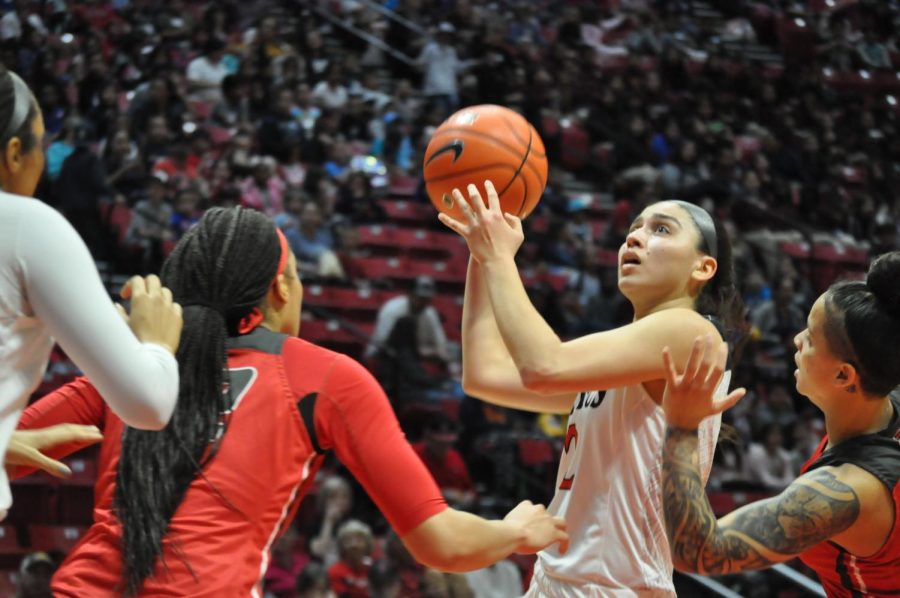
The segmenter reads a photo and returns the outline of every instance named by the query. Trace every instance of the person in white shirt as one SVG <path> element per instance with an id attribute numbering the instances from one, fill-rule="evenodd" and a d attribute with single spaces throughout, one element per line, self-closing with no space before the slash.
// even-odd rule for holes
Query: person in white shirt
<path id="1" fill-rule="evenodd" d="M 322 108 L 339 110 L 345 106 L 349 99 L 349 93 L 347 87 L 342 84 L 342 72 L 340 66 L 333 64 L 329 68 L 325 79 L 316 84 L 312 92 L 312 99 L 315 104 Z"/>
<path id="2" fill-rule="evenodd" d="M 529 301 L 514 259 L 524 239 L 520 219 L 502 212 L 496 189 L 486 180 L 487 205 L 476 185 L 468 185 L 468 201 L 458 189 L 452 193 L 465 216 L 462 222 L 440 213 L 439 220 L 464 237 L 472 254 L 466 284 L 462 328 L 463 386 L 468 394 L 502 406 L 538 412 L 570 413 L 554 497 L 548 510 L 567 521 L 571 540 L 567 553 L 553 547 L 540 552 L 527 596 L 544 598 L 630 596 L 674 597 L 673 568 L 662 508 L 662 450 L 667 426 L 661 402 L 667 374 L 661 356 L 666 345 L 678 365 L 686 363 L 696 337 L 707 335 L 720 340 L 741 317 L 727 234 L 702 207 L 673 199 L 651 204 L 635 219 L 618 255 L 618 287 L 634 308 L 634 320 L 628 325 L 562 342 Z M 716 412 L 700 424 L 699 461 L 703 483 L 708 477 L 722 416 Z M 725 396 L 730 374 L 726 372 L 715 396 Z"/>
<path id="3" fill-rule="evenodd" d="M 44 129 L 40 108 L 26 84 L 15 73 L 0 70 L 0 261 L 0 454 L 5 455 L 21 412 L 45 370 L 54 339 L 79 368 L 90 378 L 113 410 L 131 427 L 156 430 L 165 427 L 174 409 L 179 389 L 178 365 L 174 357 L 182 327 L 181 308 L 172 301 L 171 292 L 161 286 L 158 277 L 131 278 L 122 295 L 131 300 L 131 316 L 123 320 L 107 294 L 86 245 L 62 216 L 45 204 L 31 198 L 44 167 L 43 143 Z M 4 517 L 12 501 L 5 470 L 0 467 L 0 518 Z"/>
<path id="4" fill-rule="evenodd" d="M 203 55 L 192 60 L 187 67 L 186 76 L 189 89 L 189 99 L 193 101 L 216 103 L 222 100 L 222 80 L 230 74 L 224 60 L 226 46 L 224 41 L 212 36 L 205 46 Z"/>
<path id="5" fill-rule="evenodd" d="M 435 39 L 426 44 L 417 58 L 415 63 L 424 71 L 423 84 L 423 94 L 432 105 L 440 105 L 446 117 L 457 108 L 459 103 L 458 92 L 458 75 L 472 64 L 470 62 L 460 60 L 456 50 L 452 44 L 452 37 L 455 32 L 453 25 L 448 22 L 443 22 L 438 25 Z"/>
<path id="6" fill-rule="evenodd" d="M 379 309 L 374 330 L 370 342 L 363 355 L 367 359 L 374 357 L 380 348 L 385 345 L 397 321 L 404 316 L 412 315 L 417 317 L 417 334 L 420 357 L 435 357 L 445 362 L 449 361 L 449 355 L 446 336 L 437 310 L 430 304 L 435 292 L 435 281 L 427 276 L 420 276 L 416 280 L 413 288 L 409 294 L 399 295 L 389 300 Z"/>

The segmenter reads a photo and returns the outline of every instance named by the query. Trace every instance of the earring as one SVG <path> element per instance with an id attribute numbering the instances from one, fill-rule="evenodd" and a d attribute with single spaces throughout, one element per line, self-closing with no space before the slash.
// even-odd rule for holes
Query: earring
<path id="1" fill-rule="evenodd" d="M 855 384 L 851 384 L 847 389 L 847 392 L 850 393 L 855 393 L 856 391 L 856 386 Z"/>

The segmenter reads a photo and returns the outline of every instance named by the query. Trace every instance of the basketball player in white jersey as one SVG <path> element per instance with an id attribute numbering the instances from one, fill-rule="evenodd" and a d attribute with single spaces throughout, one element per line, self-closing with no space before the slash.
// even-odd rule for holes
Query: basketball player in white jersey
<path id="1" fill-rule="evenodd" d="M 739 311 L 729 241 L 707 212 L 694 205 L 672 200 L 649 205 L 636 219 L 619 253 L 619 288 L 634 307 L 634 322 L 617 329 L 562 342 L 530 303 L 513 258 L 524 237 L 519 219 L 502 212 L 492 183 L 486 181 L 487 207 L 475 185 L 468 185 L 468 202 L 458 190 L 453 194 L 467 217 L 461 223 L 441 213 L 439 220 L 465 238 L 471 251 L 463 318 L 463 384 L 468 393 L 496 404 L 529 411 L 570 413 L 551 513 L 566 518 L 570 533 L 570 550 L 550 549 L 540 552 L 528 596 L 564 597 L 605 596 L 674 596 L 673 569 L 661 505 L 661 451 L 667 427 L 661 405 L 666 376 L 660 352 L 667 345 L 676 364 L 686 363 L 695 337 L 709 334 L 718 339 Z M 703 475 L 708 475 L 721 421 L 719 414 L 706 419 L 700 427 L 700 458 Z M 717 392 L 724 395 L 730 375 L 725 376 Z"/>
<path id="2" fill-rule="evenodd" d="M 0 455 L 4 455 L 21 411 L 44 373 L 54 338 L 73 361 L 90 378 L 113 409 L 130 426 L 157 430 L 165 426 L 174 408 L 179 387 L 178 366 L 174 357 L 182 326 L 181 309 L 155 277 L 133 278 L 123 293 L 133 301 L 129 325 L 119 315 L 102 284 L 92 258 L 80 237 L 62 216 L 45 204 L 31 198 L 44 167 L 43 143 L 44 129 L 41 111 L 30 89 L 16 74 L 0 68 L 0 254 Z M 5 469 L 0 466 L 0 519 L 11 505 L 11 496 Z"/>

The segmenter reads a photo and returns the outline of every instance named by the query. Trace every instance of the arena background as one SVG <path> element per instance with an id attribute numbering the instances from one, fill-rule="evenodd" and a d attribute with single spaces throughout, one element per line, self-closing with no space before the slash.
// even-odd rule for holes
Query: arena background
<path id="1" fill-rule="evenodd" d="M 298 258 L 305 288 L 302 337 L 362 359 L 383 383 L 410 439 L 441 452 L 451 444 L 463 459 L 435 472 L 452 501 L 482 514 L 498 514 L 522 497 L 546 502 L 552 495 L 564 421 L 491 407 L 464 395 L 458 381 L 461 296 L 468 256 L 463 242 L 440 225 L 420 183 L 422 152 L 434 128 L 456 107 L 484 103 L 508 105 L 525 115 L 543 136 L 551 163 L 549 185 L 537 212 L 526 221 L 526 242 L 518 258 L 530 295 L 548 322 L 564 337 L 609 328 L 629 320 L 628 305 L 615 289 L 616 251 L 634 215 L 657 198 L 675 197 L 699 203 L 723 219 L 734 236 L 735 261 L 746 311 L 733 383 L 749 387 L 748 397 L 724 416 L 740 435 L 739 444 L 721 443 L 708 491 L 718 514 L 778 491 L 791 480 L 824 432 L 821 414 L 793 390 L 792 340 L 817 294 L 839 277 L 862 277 L 871 258 L 898 247 L 900 204 L 893 191 L 900 177 L 898 2 L 861 0 L 735 1 L 370 0 L 213 2 L 7 0 L 0 2 L 0 62 L 25 77 L 44 109 L 48 166 L 36 196 L 63 212 L 88 243 L 111 294 L 133 273 L 154 273 L 180 236 L 210 206 L 244 205 L 267 212 L 284 229 Z M 0 595 L 44 596 L 50 571 L 90 523 L 96 455 L 88 449 L 68 461 L 75 475 L 64 482 L 35 474 L 14 484 L 14 509 L 0 528 Z M 290 535 L 278 545 L 266 591 L 279 598 L 317 595 L 293 590 L 296 575 L 335 556 L 322 546 L 333 540 L 321 525 L 332 498 L 322 489 L 305 503 Z M 381 305 L 399 294 L 431 295 L 448 343 L 425 357 L 399 333 L 370 345 Z M 772 572 L 708 580 L 677 576 L 682 595 L 824 596 L 799 562 Z M 335 475 L 351 482 L 352 506 L 332 523 L 353 516 L 369 524 L 378 540 L 372 559 L 390 558 L 382 542 L 388 526 L 339 464 L 333 460 L 322 472 L 320 487 Z M 77 375 L 73 365 L 57 349 L 35 399 Z M 436 596 L 503 596 L 502 591 L 470 577 L 470 589 L 434 590 Z M 527 585 L 532 558 L 516 558 L 507 573 Z"/>

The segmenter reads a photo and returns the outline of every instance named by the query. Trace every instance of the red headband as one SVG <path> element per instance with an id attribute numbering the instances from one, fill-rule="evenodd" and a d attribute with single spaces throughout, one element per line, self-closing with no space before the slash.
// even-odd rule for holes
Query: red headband
<path id="1" fill-rule="evenodd" d="M 276 227 L 275 230 L 279 241 L 280 249 L 280 256 L 277 270 L 270 286 L 274 285 L 277 281 L 279 276 L 284 273 L 288 261 L 289 249 L 287 240 L 282 231 Z M 238 326 L 238 330 L 239 334 L 247 334 L 256 328 L 262 323 L 264 318 L 260 309 L 255 307 L 249 314 L 242 318 Z"/>

